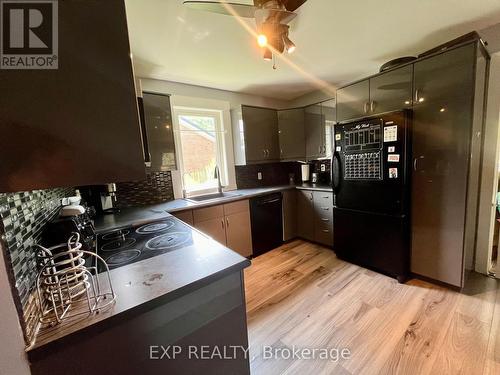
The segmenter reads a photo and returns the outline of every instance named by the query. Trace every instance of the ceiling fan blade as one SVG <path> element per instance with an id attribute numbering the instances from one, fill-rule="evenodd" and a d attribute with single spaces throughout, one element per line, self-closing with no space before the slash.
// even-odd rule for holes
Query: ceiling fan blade
<path id="1" fill-rule="evenodd" d="M 294 11 L 304 4 L 307 0 L 274 0 L 276 1 L 280 4 L 281 4 L 285 7 L 287 11 L 293 12 Z M 263 7 L 264 5 L 265 4 L 270 2 L 270 0 L 254 0 L 254 5 L 257 7 Z"/>
<path id="2" fill-rule="evenodd" d="M 287 24 L 293 20 L 297 15 L 296 13 L 282 10 L 268 9 L 257 9 L 255 12 L 255 18 L 258 25 L 267 22 L 275 23 L 280 24 Z"/>
<path id="3" fill-rule="evenodd" d="M 287 10 L 292 12 L 294 11 L 304 4 L 307 0 L 283 0 L 283 2 Z"/>
<path id="4" fill-rule="evenodd" d="M 246 18 L 253 18 L 257 8 L 251 5 L 234 3 L 227 2 L 205 1 L 184 1 L 183 4 L 192 9 L 207 11 L 220 14 L 238 16 Z"/>

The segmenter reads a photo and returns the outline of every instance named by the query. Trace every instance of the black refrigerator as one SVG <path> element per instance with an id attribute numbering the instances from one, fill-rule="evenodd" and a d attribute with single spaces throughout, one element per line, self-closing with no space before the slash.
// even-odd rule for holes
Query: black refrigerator
<path id="1" fill-rule="evenodd" d="M 411 112 L 405 110 L 367 118 L 347 123 L 338 123 L 335 128 L 335 149 L 332 162 L 333 185 L 336 196 L 336 205 L 334 209 L 334 250 L 339 258 L 380 272 L 396 278 L 401 282 L 405 281 L 409 272 L 410 256 L 410 168 L 409 164 L 411 155 L 410 128 Z"/>

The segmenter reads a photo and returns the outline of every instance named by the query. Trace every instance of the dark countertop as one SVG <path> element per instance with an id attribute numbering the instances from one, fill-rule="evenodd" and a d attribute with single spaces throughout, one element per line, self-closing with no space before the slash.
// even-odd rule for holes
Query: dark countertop
<path id="1" fill-rule="evenodd" d="M 150 310 L 155 307 L 180 297 L 231 273 L 238 272 L 250 265 L 250 261 L 211 239 L 191 227 L 193 244 L 183 248 L 122 267 L 111 270 L 110 275 L 117 298 L 113 305 L 106 310 L 91 316 L 85 315 L 69 319 L 54 327 L 41 329 L 37 334 L 35 343 L 27 350 L 29 357 L 33 358 L 43 354 L 47 350 L 51 350 L 74 340 L 81 339 L 86 334 L 97 332 L 119 322 Z M 107 285 L 107 281 L 103 281 L 103 285 Z M 104 277 L 105 273 L 99 276 Z"/>
<path id="2" fill-rule="evenodd" d="M 284 185 L 268 187 L 262 187 L 247 189 L 240 189 L 231 191 L 231 193 L 236 193 L 236 196 L 217 199 L 204 202 L 193 202 L 183 199 L 178 199 L 171 201 L 154 205 L 132 208 L 122 209 L 119 213 L 109 214 L 96 218 L 95 223 L 96 232 L 100 233 L 133 225 L 141 224 L 152 220 L 159 219 L 169 216 L 169 213 L 211 206 L 254 197 L 271 193 L 294 189 L 322 191 L 333 192 L 332 187 L 328 185 L 304 183 L 295 185 Z"/>
<path id="3" fill-rule="evenodd" d="M 317 184 L 309 183 L 303 183 L 299 185 L 295 185 L 295 188 L 301 190 L 309 190 L 318 191 L 333 192 L 333 189 L 331 185 L 321 184 L 322 183 Z"/>
<path id="4" fill-rule="evenodd" d="M 92 334 L 123 320 L 144 312 L 188 293 L 231 273 L 240 271 L 250 265 L 250 261 L 204 235 L 195 229 L 189 227 L 192 232 L 193 244 L 187 247 L 112 270 L 110 272 L 114 290 L 117 296 L 115 303 L 105 311 L 89 316 L 82 316 L 71 318 L 56 326 L 42 329 L 38 332 L 35 342 L 27 351 L 30 358 L 34 358 L 48 350 L 52 350 L 73 340 L 77 340 L 87 334 Z M 95 220 L 95 226 L 98 233 L 144 223 L 169 217 L 171 212 L 210 206 L 292 189 L 302 189 L 332 192 L 331 186 L 308 184 L 252 188 L 233 191 L 238 196 L 197 203 L 181 199 L 159 204 L 143 207 L 123 209 L 118 213 L 101 216 Z M 102 281 L 106 286 L 108 281 Z"/>

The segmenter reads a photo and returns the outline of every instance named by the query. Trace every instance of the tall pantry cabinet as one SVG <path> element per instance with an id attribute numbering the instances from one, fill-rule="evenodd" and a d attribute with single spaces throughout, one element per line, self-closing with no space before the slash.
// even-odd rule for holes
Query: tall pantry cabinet
<path id="1" fill-rule="evenodd" d="M 472 42 L 420 60 L 414 63 L 412 152 L 413 156 L 412 187 L 412 246 L 411 269 L 414 273 L 458 287 L 464 286 L 466 269 L 472 269 L 474 254 L 483 117 L 488 59 L 479 42 Z"/>

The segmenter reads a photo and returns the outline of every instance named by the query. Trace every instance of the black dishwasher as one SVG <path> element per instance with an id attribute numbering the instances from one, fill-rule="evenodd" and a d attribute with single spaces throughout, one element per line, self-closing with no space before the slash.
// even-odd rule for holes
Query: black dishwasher
<path id="1" fill-rule="evenodd" d="M 262 254 L 279 246 L 283 243 L 283 231 L 282 208 L 282 193 L 274 193 L 268 195 L 256 197 L 250 200 L 251 220 L 253 251 L 253 255 L 257 256 Z"/>

